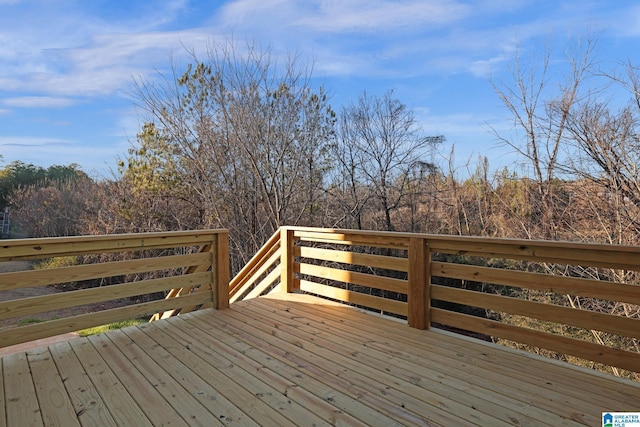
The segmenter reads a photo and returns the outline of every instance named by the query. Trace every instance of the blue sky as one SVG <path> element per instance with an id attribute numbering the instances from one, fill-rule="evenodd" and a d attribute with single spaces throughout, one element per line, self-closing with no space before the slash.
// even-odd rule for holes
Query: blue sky
<path id="1" fill-rule="evenodd" d="M 43 166 L 77 163 L 93 177 L 110 177 L 119 156 L 124 157 L 145 117 L 135 107 L 131 96 L 134 78 L 153 79 L 169 68 L 170 58 L 186 61 L 185 47 L 204 53 L 207 44 L 225 38 L 254 40 L 280 54 L 296 51 L 314 67 L 314 76 L 328 88 L 335 110 L 354 100 L 364 91 L 377 96 L 393 88 L 398 99 L 413 108 L 426 133 L 444 135 L 448 141 L 441 153 L 445 158 L 454 143 L 457 165 L 487 154 L 493 168 L 512 162 L 505 148 L 498 145 L 490 129 L 509 132 L 510 122 L 489 80 L 507 81 L 517 45 L 523 57 L 541 52 L 545 44 L 555 46 L 551 73 L 559 73 L 563 66 L 562 51 L 570 37 L 599 32 L 600 66 L 609 70 L 628 61 L 640 66 L 640 1 L 538 0 L 325 0 L 236 0 L 219 2 L 180 0 L 0 0 L 0 154 L 4 165 L 16 160 Z"/>

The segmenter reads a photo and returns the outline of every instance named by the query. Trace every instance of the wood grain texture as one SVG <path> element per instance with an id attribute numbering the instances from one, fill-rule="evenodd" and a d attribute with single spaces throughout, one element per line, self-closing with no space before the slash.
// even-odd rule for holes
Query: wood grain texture
<path id="1" fill-rule="evenodd" d="M 408 315 L 407 303 L 403 302 L 342 289 L 313 282 L 304 280 L 300 280 L 300 289 L 303 291 L 351 304 L 353 304 L 378 310 L 378 311 L 396 314 L 404 316 Z"/>
<path id="2" fill-rule="evenodd" d="M 9 426 L 27 425 L 32 426 L 44 426 L 42 416 L 26 354 L 23 352 L 3 357 L 3 384 L 5 391 L 5 402 L 6 424 Z"/>
<path id="3" fill-rule="evenodd" d="M 432 308 L 431 317 L 433 322 L 455 327 L 460 329 L 505 339 L 566 354 L 635 372 L 640 372 L 640 354 L 633 352 L 614 348 L 577 339 L 536 330 L 507 324 L 496 321 L 440 309 Z"/>
<path id="4" fill-rule="evenodd" d="M 628 337 L 637 337 L 640 330 L 640 319 L 608 314 L 538 302 L 467 290 L 435 285 L 431 285 L 432 299 L 445 301 L 507 313 L 588 329 L 601 331 Z"/>
<path id="5" fill-rule="evenodd" d="M 244 285 L 247 280 L 257 275 L 255 270 L 263 265 L 280 247 L 280 237 L 281 233 L 278 229 L 237 274 L 229 281 L 230 293 L 230 297 L 233 297 Z"/>
<path id="6" fill-rule="evenodd" d="M 4 347 L 20 343 L 27 342 L 46 337 L 57 335 L 124 320 L 134 319 L 153 314 L 160 311 L 165 311 L 171 308 L 203 304 L 211 301 L 211 291 L 173 298 L 169 300 L 165 299 L 146 303 L 141 303 L 94 313 L 89 313 L 66 318 L 62 318 L 0 331 L 0 345 Z"/>
<path id="7" fill-rule="evenodd" d="M 409 262 L 407 258 L 357 253 L 348 251 L 336 250 L 308 247 L 303 247 L 295 246 L 295 255 L 300 257 L 353 265 L 358 265 L 376 268 L 396 271 L 407 272 L 409 267 Z"/>
<path id="8" fill-rule="evenodd" d="M 170 290 L 177 287 L 192 287 L 206 285 L 210 282 L 211 273 L 198 273 L 194 274 L 147 280 L 103 287 L 85 289 L 35 297 L 31 297 L 15 300 L 0 302 L 0 319 L 6 319 L 20 316 L 33 315 L 50 311 L 100 302 Z"/>
<path id="9" fill-rule="evenodd" d="M 406 280 L 344 270 L 336 268 L 315 265 L 303 263 L 295 263 L 295 272 L 305 275 L 313 276 L 318 278 L 331 280 L 384 290 L 394 292 L 405 294 L 408 292 L 408 285 Z"/>
<path id="10" fill-rule="evenodd" d="M 63 381 L 75 413 L 82 426 L 92 426 L 96 427 L 107 426 L 116 426 L 117 424 L 95 386 L 92 382 L 80 361 L 77 354 L 73 351 L 68 342 L 48 346 L 56 366 L 56 369 Z M 53 370 L 49 373 L 53 375 Z"/>
<path id="11" fill-rule="evenodd" d="M 210 255 L 206 253 L 187 255 L 178 255 L 111 262 L 100 263 L 67 267 L 0 274 L 0 282 L 3 290 L 42 286 L 117 276 L 161 270 L 167 270 L 204 264 L 210 265 Z"/>
<path id="12" fill-rule="evenodd" d="M 32 377 L 34 381 L 34 385 L 44 424 L 48 426 L 80 426 L 80 423 L 73 408 L 70 398 L 66 390 L 62 379 L 59 375 L 48 348 L 45 347 L 28 352 L 27 356 Z"/>
<path id="13" fill-rule="evenodd" d="M 431 261 L 426 248 L 426 243 L 424 239 L 416 238 L 411 238 L 409 246 L 409 251 L 408 298 L 408 322 L 409 326 L 420 329 L 427 329 L 430 324 L 429 316 L 430 312 L 430 301 L 429 294 L 430 278 L 428 275 L 428 265 Z"/>
<path id="14" fill-rule="evenodd" d="M 150 249 L 157 249 L 184 246 L 198 246 L 211 241 L 213 235 L 226 230 L 195 230 L 193 231 L 181 231 L 146 233 L 118 234 L 110 235 L 61 237 L 30 239 L 19 239 L 5 240 L 0 247 L 0 261 L 39 259 L 60 256 L 69 256 L 96 253 L 121 252 Z"/>
<path id="15" fill-rule="evenodd" d="M 295 244 L 293 231 L 283 228 L 281 228 L 280 241 L 281 248 L 280 253 L 281 257 L 280 262 L 281 279 L 280 279 L 282 291 L 288 293 L 293 292 L 296 287 L 294 271 L 294 244 Z"/>
<path id="16" fill-rule="evenodd" d="M 398 426 L 403 425 L 426 426 L 474 425 L 511 426 L 597 426 L 602 411 L 630 409 L 640 401 L 640 384 L 436 329 L 419 330 L 384 316 L 375 315 L 310 295 L 280 293 L 240 302 L 225 310 L 205 310 L 87 338 L 82 338 L 26 353 L 1 358 L 4 390 L 11 393 L 0 402 L 6 409 L 4 423 L 15 426 L 8 420 L 49 419 L 61 410 L 49 396 L 65 390 L 72 412 L 65 411 L 71 422 L 74 415 L 81 425 L 168 425 L 283 426 L 287 425 Z"/>
<path id="17" fill-rule="evenodd" d="M 547 291 L 585 297 L 616 301 L 640 305 L 640 286 L 589 279 L 568 277 L 553 275 L 520 271 L 433 261 L 432 266 L 432 276 L 444 277 L 516 287 Z"/>

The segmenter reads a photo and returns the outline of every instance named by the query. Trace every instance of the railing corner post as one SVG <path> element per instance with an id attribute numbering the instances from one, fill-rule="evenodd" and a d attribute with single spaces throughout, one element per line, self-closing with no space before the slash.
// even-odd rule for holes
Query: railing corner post
<path id="1" fill-rule="evenodd" d="M 215 247 L 215 255 L 213 260 L 212 271 L 214 283 L 212 289 L 215 295 L 214 305 L 216 309 L 224 309 L 229 307 L 229 284 L 230 280 L 229 235 L 228 231 L 224 231 L 216 234 L 213 244 Z"/>
<path id="2" fill-rule="evenodd" d="M 420 329 L 428 329 L 430 325 L 430 294 L 429 290 L 430 282 L 430 253 L 427 247 L 427 243 L 425 238 L 417 237 L 412 237 L 409 242 L 408 255 L 409 266 L 408 277 L 408 326 Z"/>
<path id="3" fill-rule="evenodd" d="M 281 288 L 282 292 L 291 293 L 295 291 L 294 268 L 294 231 L 283 226 L 281 229 L 280 241 L 281 261 Z"/>

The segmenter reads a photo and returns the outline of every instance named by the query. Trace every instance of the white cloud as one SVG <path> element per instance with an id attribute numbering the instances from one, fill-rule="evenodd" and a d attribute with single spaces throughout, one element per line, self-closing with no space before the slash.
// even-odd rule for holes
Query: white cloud
<path id="1" fill-rule="evenodd" d="M 508 7 L 498 0 L 483 0 L 475 2 L 466 2 L 455 0 L 350 0 L 340 1 L 318 0 L 306 2 L 291 0 L 238 0 L 225 3 L 216 19 L 216 25 L 238 34 L 248 33 L 261 40 L 290 49 L 302 49 L 309 59 L 314 58 L 316 71 L 324 77 L 337 76 L 388 77 L 398 78 L 432 74 L 469 72 L 477 77 L 486 77 L 489 69 L 501 64 L 512 50 L 516 33 L 524 40 L 549 33 L 551 26 L 560 28 L 571 16 L 552 19 L 529 0 L 520 0 L 509 3 Z M 510 14 L 523 14 L 532 18 L 520 23 L 515 23 Z"/>
<path id="2" fill-rule="evenodd" d="M 610 22 L 614 22 L 617 24 L 613 27 L 613 31 L 618 35 L 625 37 L 640 37 L 640 5 L 635 5 L 629 9 L 625 9 L 612 13 L 609 19 Z"/>
<path id="3" fill-rule="evenodd" d="M 6 90 L 35 92 L 47 94 L 70 96 L 109 94 L 130 87 L 133 77 L 152 73 L 155 68 L 167 66 L 172 53 L 185 54 L 184 47 L 202 48 L 206 44 L 209 37 L 204 31 L 198 30 L 185 31 L 142 33 L 135 34 L 127 33 L 99 34 L 91 38 L 89 42 L 81 47 L 57 49 L 36 61 L 38 66 L 28 65 L 19 73 L 0 72 L 0 86 Z"/>
<path id="4" fill-rule="evenodd" d="M 303 49 L 307 59 L 316 59 L 316 71 L 323 76 L 363 76 L 416 75 L 433 72 L 469 72 L 484 78 L 489 69 L 504 60 L 505 45 L 512 43 L 516 31 L 524 37 L 533 36 L 562 21 L 550 24 L 547 18 L 515 28 L 508 25 L 485 26 L 465 25 L 472 21 L 482 22 L 487 16 L 494 18 L 502 13 L 497 0 L 486 0 L 474 3 L 451 0 L 364 0 L 299 2 L 294 0 L 240 0 L 228 2 L 219 9 L 212 27 L 165 31 L 163 26 L 192 6 L 185 0 L 173 0 L 156 3 L 144 9 L 145 17 L 132 12 L 122 21 L 103 18 L 89 13 L 85 8 L 66 9 L 54 19 L 46 18 L 50 25 L 44 25 L 41 16 L 35 26 L 3 28 L 5 22 L 0 17 L 0 87 L 12 91 L 27 91 L 57 97 L 105 95 L 129 89 L 133 76 L 149 76 L 157 68 L 166 68 L 170 55 L 183 56 L 185 46 L 202 52 L 220 30 L 232 32 L 240 39 L 251 38 L 271 44 L 277 49 Z M 527 5 L 521 1 L 509 7 L 522 8 Z"/>
<path id="5" fill-rule="evenodd" d="M 463 19 L 469 15 L 471 8 L 463 2 L 452 0 L 403 0 L 399 1 L 379 0 L 375 1 L 365 0 L 319 1 L 300 2 L 295 0 L 278 0 L 269 2 L 262 0 L 237 0 L 222 7 L 219 22 L 228 27 L 239 28 L 262 27 L 269 26 L 273 28 L 298 27 L 305 31 L 334 32 L 366 32 L 423 26 L 442 25 Z"/>
<path id="6" fill-rule="evenodd" d="M 493 71 L 496 65 L 502 64 L 507 59 L 505 55 L 501 54 L 492 58 L 474 61 L 469 65 L 469 70 L 474 76 L 482 78 L 487 78 L 491 77 Z"/>
<path id="7" fill-rule="evenodd" d="M 489 159 L 490 169 L 495 170 L 501 170 L 506 166 L 513 168 L 514 157 L 512 153 L 508 152 L 499 144 L 493 131 L 506 132 L 511 128 L 511 124 L 506 120 L 496 118 L 496 116 L 489 113 L 469 113 L 431 114 L 428 109 L 422 108 L 415 109 L 416 117 L 426 132 L 431 135 L 442 134 L 446 137 L 446 141 L 438 150 L 433 160 L 447 172 L 455 172 L 463 179 L 473 174 L 477 159 L 481 156 Z M 450 166 L 453 170 L 449 171 Z"/>
<path id="8" fill-rule="evenodd" d="M 451 23 L 466 18 L 470 12 L 470 7 L 460 2 L 444 0 L 377 1 L 361 0 L 351 0 L 353 1 L 329 2 L 321 2 L 318 13 L 298 19 L 294 24 L 320 31 L 334 31 L 345 32 L 362 31 L 366 32 L 424 26 L 438 26 Z"/>
<path id="9" fill-rule="evenodd" d="M 131 76 L 145 74 L 157 67 L 167 66 L 170 53 L 184 49 L 182 45 L 200 47 L 211 34 L 210 30 L 198 29 L 164 31 L 164 27 L 182 13 L 187 6 L 187 0 L 168 0 L 149 3 L 131 3 L 126 8 L 118 6 L 104 7 L 110 16 L 99 13 L 90 4 L 70 2 L 46 2 L 16 10 L 14 15 L 0 13 L 0 87 L 6 91 L 22 91 L 47 95 L 68 96 L 109 94 L 130 86 Z"/>
<path id="10" fill-rule="evenodd" d="M 141 115 L 145 112 L 141 112 L 137 107 L 133 106 L 131 107 L 122 109 L 118 115 L 118 119 L 111 135 L 122 139 L 131 141 L 135 140 L 137 134 L 141 129 L 145 118 Z"/>
<path id="11" fill-rule="evenodd" d="M 109 171 L 115 168 L 117 152 L 126 152 L 126 147 L 120 145 L 116 147 L 107 144 L 93 145 L 83 145 L 71 140 L 56 138 L 21 136 L 20 137 L 0 136 L 0 153 L 3 157 L 2 161 L 7 164 L 13 161 L 21 161 L 43 167 L 48 167 L 55 164 L 69 164 L 76 163 L 81 165 L 84 171 L 99 178 L 108 177 Z"/>
<path id="12" fill-rule="evenodd" d="M 7 106 L 25 108 L 58 108 L 71 106 L 77 104 L 76 100 L 68 98 L 64 98 L 44 96 L 22 96 L 24 97 L 19 97 L 0 99 L 0 104 Z"/>
<path id="13" fill-rule="evenodd" d="M 436 134 L 453 135 L 451 134 L 470 136 L 489 133 L 489 129 L 486 124 L 490 116 L 467 113 L 459 113 L 443 115 L 441 114 L 431 114 L 429 110 L 424 108 L 415 108 L 414 111 L 419 122 L 427 132 Z"/>
<path id="14" fill-rule="evenodd" d="M 73 143 L 68 140 L 57 138 L 40 137 L 20 136 L 0 136 L 0 147 L 6 148 L 9 147 L 15 147 L 22 148 L 33 147 L 62 146 L 70 145 Z"/>
<path id="15" fill-rule="evenodd" d="M 228 2 L 221 7 L 217 20 L 220 25 L 235 28 L 239 26 L 247 26 L 253 24 L 256 20 L 263 25 L 276 24 L 286 22 L 299 13 L 298 8 L 303 5 L 287 0 L 274 0 L 270 1 L 260 0 L 236 0 Z M 277 18 L 275 22 L 268 19 L 259 19 L 267 16 Z"/>
<path id="16" fill-rule="evenodd" d="M 0 116 L 10 126 L 20 114 L 31 114 L 14 107 L 40 106 L 58 108 L 81 102 L 89 108 L 105 104 L 131 89 L 132 77 L 155 79 L 155 70 L 166 71 L 171 55 L 180 64 L 187 48 L 202 54 L 208 45 L 231 35 L 242 45 L 244 39 L 273 48 L 274 55 L 299 50 L 301 63 L 314 60 L 314 77 L 327 78 L 330 92 L 338 87 L 345 92 L 334 94 L 344 100 L 360 90 L 415 85 L 406 91 L 410 101 L 412 93 L 420 91 L 423 99 L 432 100 L 424 94 L 438 85 L 464 77 L 487 78 L 489 71 L 501 72 L 512 59 L 516 35 L 527 49 L 531 40 L 537 41 L 557 30 L 563 39 L 568 28 L 579 28 L 593 17 L 601 19 L 601 25 L 616 36 L 639 36 L 640 9 L 638 5 L 610 8 L 602 2 L 571 0 L 543 6 L 532 0 L 369 0 L 229 0 L 220 6 L 216 2 L 185 0 L 159 0 L 152 2 L 120 2 L 117 6 L 81 0 L 69 0 L 62 2 L 41 1 L 2 9 L 0 13 L 0 94 Z M 425 118 L 425 123 L 454 140 L 486 133 L 482 117 L 441 114 Z M 134 138 L 139 125 L 132 111 L 110 111 L 108 118 L 121 117 L 104 135 L 118 143 Z M 17 0 L 0 0 L 0 5 L 16 4 Z M 21 14 L 11 15 L 4 10 Z"/>

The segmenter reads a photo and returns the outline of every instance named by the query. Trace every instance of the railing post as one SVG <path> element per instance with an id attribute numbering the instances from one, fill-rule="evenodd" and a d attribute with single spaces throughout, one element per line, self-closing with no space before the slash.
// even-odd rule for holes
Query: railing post
<path id="1" fill-rule="evenodd" d="M 408 254 L 409 267 L 408 276 L 408 326 L 420 329 L 428 329 L 430 325 L 429 313 L 430 311 L 430 266 L 431 260 L 430 252 L 427 248 L 426 239 L 412 236 L 409 243 Z"/>
<path id="2" fill-rule="evenodd" d="M 280 243 L 281 259 L 281 292 L 291 293 L 294 292 L 295 287 L 294 278 L 294 231 L 283 227 L 281 229 Z"/>
<path id="3" fill-rule="evenodd" d="M 227 231 L 217 233 L 212 244 L 212 290 L 214 294 L 214 305 L 216 309 L 224 309 L 229 307 L 229 284 L 230 280 L 229 257 L 229 235 Z"/>

